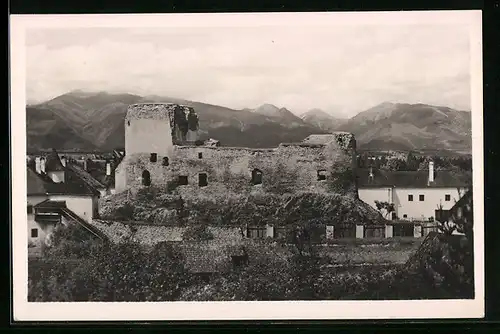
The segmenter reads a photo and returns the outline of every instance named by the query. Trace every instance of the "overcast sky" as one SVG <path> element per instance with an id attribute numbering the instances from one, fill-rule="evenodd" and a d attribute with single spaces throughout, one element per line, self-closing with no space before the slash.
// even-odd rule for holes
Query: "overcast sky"
<path id="1" fill-rule="evenodd" d="M 156 94 L 221 105 L 237 109 L 254 108 L 264 103 L 271 103 L 299 114 L 315 107 L 331 113 L 350 116 L 385 101 L 434 104 L 470 110 L 469 34 L 467 28 L 454 25 L 385 27 L 369 26 L 329 27 L 244 27 L 170 28 L 150 29 L 86 28 L 30 31 L 26 36 L 27 84 L 27 98 L 29 102 L 40 102 L 76 89 L 92 91 L 127 92 L 142 95 Z"/>

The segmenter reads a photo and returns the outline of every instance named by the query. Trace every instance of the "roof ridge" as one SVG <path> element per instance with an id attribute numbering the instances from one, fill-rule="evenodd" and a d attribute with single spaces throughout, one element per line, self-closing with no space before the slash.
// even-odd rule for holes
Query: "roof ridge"
<path id="1" fill-rule="evenodd" d="M 88 183 L 88 181 L 96 183 L 99 187 L 105 188 L 106 186 L 101 182 L 94 177 L 88 172 L 79 166 L 73 163 L 70 163 L 66 166 L 74 173 L 79 177 L 86 183 Z M 89 179 L 87 180 L 86 180 L 81 176 L 83 176 Z M 93 185 L 87 184 L 90 186 L 94 187 Z"/>

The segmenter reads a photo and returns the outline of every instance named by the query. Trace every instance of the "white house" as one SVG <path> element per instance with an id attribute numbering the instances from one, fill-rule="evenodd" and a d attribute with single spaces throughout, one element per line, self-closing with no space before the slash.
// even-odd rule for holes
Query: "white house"
<path id="1" fill-rule="evenodd" d="M 429 162 L 429 170 L 417 171 L 387 171 L 372 169 L 358 169 L 357 173 L 358 191 L 359 198 L 376 209 L 375 201 L 393 203 L 395 211 L 387 218 L 391 220 L 406 221 L 418 221 L 425 222 L 434 221 L 436 217 L 436 211 L 440 209 L 449 210 L 465 194 L 469 181 L 469 176 L 464 173 L 459 173 L 446 170 L 435 171 L 433 162 Z"/>
<path id="2" fill-rule="evenodd" d="M 34 168 L 27 167 L 27 200 L 28 240 L 33 246 L 38 247 L 50 241 L 51 232 L 59 224 L 75 223 L 81 225 L 86 225 L 98 216 L 98 200 L 100 193 L 92 184 L 68 167 L 65 160 L 61 161 L 55 150 L 46 159 L 36 158 Z"/>

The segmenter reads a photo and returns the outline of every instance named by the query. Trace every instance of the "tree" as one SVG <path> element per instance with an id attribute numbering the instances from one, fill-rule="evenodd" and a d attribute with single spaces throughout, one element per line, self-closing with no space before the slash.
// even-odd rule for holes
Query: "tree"
<path id="1" fill-rule="evenodd" d="M 395 212 L 395 207 L 394 203 L 390 203 L 386 201 L 381 201 L 375 200 L 375 204 L 378 211 L 386 218 L 393 212 Z"/>
<path id="2" fill-rule="evenodd" d="M 406 170 L 410 171 L 414 171 L 418 170 L 419 164 L 419 162 L 415 156 L 412 152 L 413 151 L 409 151 L 406 160 Z"/>
<path id="3" fill-rule="evenodd" d="M 455 224 L 452 222 L 450 220 L 446 210 L 443 210 L 443 205 L 440 203 L 438 206 L 438 211 L 439 213 L 437 218 L 436 219 L 438 230 L 442 233 L 446 235 L 452 235 L 454 231 L 455 232 L 457 228 Z"/>

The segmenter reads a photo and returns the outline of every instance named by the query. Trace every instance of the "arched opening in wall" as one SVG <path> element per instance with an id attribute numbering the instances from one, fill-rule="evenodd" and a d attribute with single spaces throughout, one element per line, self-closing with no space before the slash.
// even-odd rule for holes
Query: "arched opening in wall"
<path id="1" fill-rule="evenodd" d="M 200 173 L 198 174 L 199 180 L 199 187 L 203 187 L 208 185 L 208 183 L 207 174 L 205 173 Z"/>
<path id="2" fill-rule="evenodd" d="M 165 166 L 169 166 L 169 161 L 168 157 L 163 157 L 162 165 Z"/>
<path id="3" fill-rule="evenodd" d="M 151 153 L 150 156 L 150 162 L 156 162 L 157 160 L 157 153 Z"/>
<path id="4" fill-rule="evenodd" d="M 252 177 L 251 183 L 254 185 L 262 184 L 262 171 L 258 169 L 254 169 L 253 168 L 251 177 Z"/>
<path id="5" fill-rule="evenodd" d="M 150 172 L 146 170 L 144 170 L 142 174 L 142 185 L 146 186 L 150 186 L 151 184 L 151 179 Z"/>
<path id="6" fill-rule="evenodd" d="M 317 173 L 317 179 L 318 181 L 322 181 L 326 180 L 327 176 L 327 171 L 325 170 L 318 170 Z"/>

